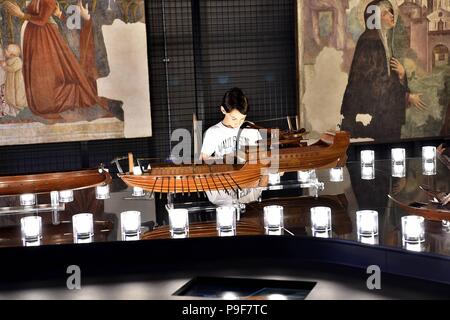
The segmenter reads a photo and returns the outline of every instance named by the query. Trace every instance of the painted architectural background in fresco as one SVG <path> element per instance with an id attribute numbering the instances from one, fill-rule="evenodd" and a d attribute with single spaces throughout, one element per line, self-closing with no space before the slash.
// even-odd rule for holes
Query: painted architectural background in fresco
<path id="1" fill-rule="evenodd" d="M 393 56 L 399 60 L 406 70 L 407 86 L 410 93 L 418 96 L 426 106 L 425 110 L 413 107 L 409 104 L 405 105 L 404 123 L 393 121 L 387 113 L 382 119 L 385 128 L 399 126 L 399 137 L 391 140 L 411 138 L 445 136 L 450 134 L 450 0 L 391 0 L 396 22 L 390 40 L 392 44 Z M 303 27 L 302 37 L 304 50 L 301 70 L 303 84 L 302 100 L 302 117 L 306 128 L 317 134 L 324 131 L 339 129 L 342 123 L 343 114 L 342 107 L 357 43 L 365 32 L 364 17 L 365 8 L 372 1 L 362 0 L 304 0 L 302 10 L 303 18 L 301 23 Z M 363 112 L 354 118 L 354 124 L 363 128 L 369 126 L 375 115 Z M 386 135 L 364 136 L 353 134 L 353 141 L 364 140 L 390 140 Z M 363 102 L 383 96 L 382 91 L 378 96 L 364 97 Z"/>

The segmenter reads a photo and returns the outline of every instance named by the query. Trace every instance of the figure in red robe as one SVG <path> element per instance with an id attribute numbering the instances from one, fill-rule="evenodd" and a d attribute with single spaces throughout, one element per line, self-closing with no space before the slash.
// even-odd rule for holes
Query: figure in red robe
<path id="1" fill-rule="evenodd" d="M 61 34 L 53 17 L 55 15 L 63 18 L 56 0 L 32 0 L 25 13 L 15 4 L 9 2 L 4 4 L 9 13 L 27 21 L 23 41 L 23 59 L 24 65 L 23 70 L 28 106 L 34 114 L 47 119 L 61 119 L 60 113 L 79 108 L 86 108 L 98 105 L 107 109 L 107 100 L 98 96 L 96 84 L 97 74 L 95 64 L 95 57 L 92 30 L 92 22 L 86 10 L 79 1 L 83 23 L 80 36 L 80 62 L 76 57 Z"/>

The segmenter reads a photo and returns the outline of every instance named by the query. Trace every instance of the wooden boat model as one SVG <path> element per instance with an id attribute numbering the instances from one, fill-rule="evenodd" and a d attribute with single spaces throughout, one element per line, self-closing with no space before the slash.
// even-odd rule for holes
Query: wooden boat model
<path id="1" fill-rule="evenodd" d="M 274 171 L 270 167 L 271 151 L 265 152 L 264 158 L 260 158 L 259 151 L 246 152 L 246 158 L 244 164 L 210 164 L 188 165 L 158 164 L 152 164 L 150 169 L 138 174 L 131 172 L 117 174 L 128 186 L 139 187 L 150 192 L 165 193 L 183 193 L 221 191 L 228 192 L 241 190 L 245 188 L 253 188 L 266 185 L 268 173 Z M 319 168 L 328 168 L 345 165 L 346 159 L 346 152 L 350 141 L 348 132 L 338 132 L 334 134 L 326 134 L 316 143 L 309 146 L 305 145 L 301 135 L 292 138 L 279 140 L 280 146 L 278 153 L 278 161 L 279 165 L 277 171 L 282 172 L 296 171 Z M 133 156 L 129 154 L 129 168 L 134 168 Z M 117 164 L 118 159 L 112 160 Z"/>
<path id="2" fill-rule="evenodd" d="M 443 192 L 438 192 L 430 190 L 428 187 L 420 186 L 421 189 L 427 193 L 430 198 L 428 202 L 416 202 L 418 201 L 411 202 L 403 201 L 391 195 L 387 196 L 402 209 L 406 212 L 411 215 L 418 215 L 430 220 L 439 221 L 446 220 L 450 220 L 450 195 Z"/>
<path id="3" fill-rule="evenodd" d="M 350 133 L 343 131 L 333 133 L 324 133 L 316 143 L 308 146 L 297 144 L 296 146 L 291 144 L 287 147 L 282 146 L 279 150 L 279 172 L 290 172 L 314 169 L 341 167 L 345 165 L 347 158 L 346 154 L 350 141 Z M 283 140 L 279 141 L 283 144 Z"/>
<path id="4" fill-rule="evenodd" d="M 163 164 L 154 166 L 148 171 L 140 175 L 136 175 L 131 173 L 117 175 L 127 184 L 134 187 L 139 187 L 147 191 L 163 193 L 189 193 L 223 190 L 238 191 L 238 189 L 257 187 L 261 176 L 261 165 L 245 163 L 239 165 L 227 164 L 209 165 L 205 164 L 199 165 L 165 165 Z"/>
<path id="5" fill-rule="evenodd" d="M 9 196 L 30 193 L 39 194 L 44 193 L 48 193 L 52 191 L 75 190 L 83 189 L 93 187 L 100 185 L 105 185 L 111 183 L 111 176 L 102 166 L 101 168 L 66 172 L 47 173 L 26 175 L 8 176 L 0 176 L 0 196 Z"/>

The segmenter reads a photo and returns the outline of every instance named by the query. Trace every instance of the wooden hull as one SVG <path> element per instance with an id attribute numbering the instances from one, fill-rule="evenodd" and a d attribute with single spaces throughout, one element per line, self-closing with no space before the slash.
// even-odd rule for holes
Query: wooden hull
<path id="1" fill-rule="evenodd" d="M 158 167 L 152 168 L 152 170 L 141 175 L 123 174 L 119 174 L 119 177 L 127 184 L 134 187 L 139 187 L 151 192 L 166 193 L 189 193 L 228 190 L 234 190 L 258 187 L 261 175 L 261 164 L 245 164 L 243 165 L 206 165 L 190 166 Z"/>
<path id="2" fill-rule="evenodd" d="M 292 172 L 313 169 L 317 169 L 341 167 L 345 165 L 347 158 L 346 153 L 350 143 L 350 136 L 348 132 L 338 132 L 335 134 L 324 134 L 318 142 L 309 146 L 301 146 L 298 142 L 294 144 L 289 143 L 289 147 L 284 147 L 282 143 L 286 141 L 279 142 L 281 145 L 277 151 L 278 155 L 268 152 L 265 154 L 259 154 L 256 150 L 248 153 L 248 161 L 255 161 L 255 159 L 260 159 L 262 163 L 269 163 L 271 160 L 271 173 L 274 168 L 279 172 Z M 272 161 L 275 159 L 278 160 L 278 165 Z"/>
<path id="3" fill-rule="evenodd" d="M 311 169 L 332 168 L 345 165 L 347 157 L 346 153 L 350 142 L 350 135 L 346 132 L 338 132 L 333 136 L 323 136 L 321 140 L 315 144 L 308 147 L 303 147 L 280 149 L 279 171 L 281 172 L 298 171 Z"/>
<path id="4" fill-rule="evenodd" d="M 405 203 L 398 199 L 390 195 L 387 196 L 402 209 L 406 212 L 411 215 L 418 215 L 423 217 L 429 220 L 439 221 L 446 220 L 450 220 L 450 210 L 445 209 L 444 207 L 440 207 L 438 204 L 428 203 L 415 202 L 409 203 Z"/>
<path id="5" fill-rule="evenodd" d="M 111 181 L 111 177 L 109 173 L 102 169 L 90 169 L 88 170 L 84 170 L 67 172 L 49 173 L 13 176 L 0 176 L 0 196 L 9 196 L 28 193 L 36 193 L 34 194 L 48 193 L 52 191 L 75 190 L 93 187 L 100 185 L 109 184 Z"/>
<path id="6" fill-rule="evenodd" d="M 211 222 L 207 223 L 193 223 L 189 225 L 189 233 L 188 238 L 218 237 L 218 234 L 215 222 Z M 236 236 L 249 236 L 264 235 L 264 228 L 262 225 L 247 221 L 238 221 L 236 228 Z M 141 240 L 171 239 L 170 230 L 168 226 L 162 226 L 150 231 L 149 231 L 142 235 Z"/>
<path id="7" fill-rule="evenodd" d="M 167 193 L 183 193 L 221 191 L 235 191 L 246 188 L 253 188 L 266 185 L 268 171 L 286 172 L 320 168 L 331 168 L 345 165 L 346 159 L 346 152 L 349 145 L 350 137 L 347 132 L 325 135 L 314 145 L 308 146 L 280 147 L 278 154 L 278 165 L 270 162 L 272 156 L 270 152 L 260 155 L 258 151 L 247 153 L 247 162 L 242 165 L 225 164 L 179 165 L 153 165 L 151 170 L 140 175 L 128 174 L 117 174 L 128 186 L 139 187 L 150 192 Z"/>

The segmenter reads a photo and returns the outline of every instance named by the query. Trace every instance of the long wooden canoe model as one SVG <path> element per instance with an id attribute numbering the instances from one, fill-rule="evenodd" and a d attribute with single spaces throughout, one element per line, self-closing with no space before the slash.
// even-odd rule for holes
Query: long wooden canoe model
<path id="1" fill-rule="evenodd" d="M 84 189 L 108 184 L 112 181 L 110 174 L 101 165 L 100 168 L 75 171 L 25 175 L 9 176 L 0 176 L 0 196 L 10 196 L 31 193 L 37 194 L 48 193 L 52 191 L 75 190 Z"/>
<path id="2" fill-rule="evenodd" d="M 139 187 L 151 193 L 180 193 L 185 194 L 216 191 L 233 192 L 247 188 L 253 188 L 267 185 L 267 172 L 274 172 L 270 167 L 271 151 L 264 152 L 264 158 L 260 157 L 258 151 L 247 151 L 244 163 L 234 164 L 205 164 L 185 165 L 163 164 L 151 164 L 149 169 L 143 168 L 139 174 L 134 174 L 133 171 L 126 173 L 122 171 L 118 161 L 125 158 L 116 158 L 111 162 L 117 164 L 119 171 L 118 175 L 128 186 Z M 350 139 L 349 133 L 345 132 L 328 133 L 323 135 L 320 140 L 313 144 L 308 146 L 303 138 L 304 130 L 292 132 L 284 132 L 280 134 L 278 153 L 278 172 L 284 172 L 297 171 L 320 168 L 328 168 L 344 166 L 347 158 L 346 153 Z M 133 156 L 129 154 L 129 167 L 132 171 L 134 167 Z"/>
<path id="3" fill-rule="evenodd" d="M 450 193 L 441 192 L 437 191 L 433 191 L 429 188 L 425 186 L 420 186 L 421 189 L 427 194 L 429 198 L 429 202 L 409 202 L 403 201 L 391 195 L 388 195 L 389 198 L 401 208 L 409 214 L 422 216 L 430 220 L 440 221 L 445 220 L 450 220 Z"/>

